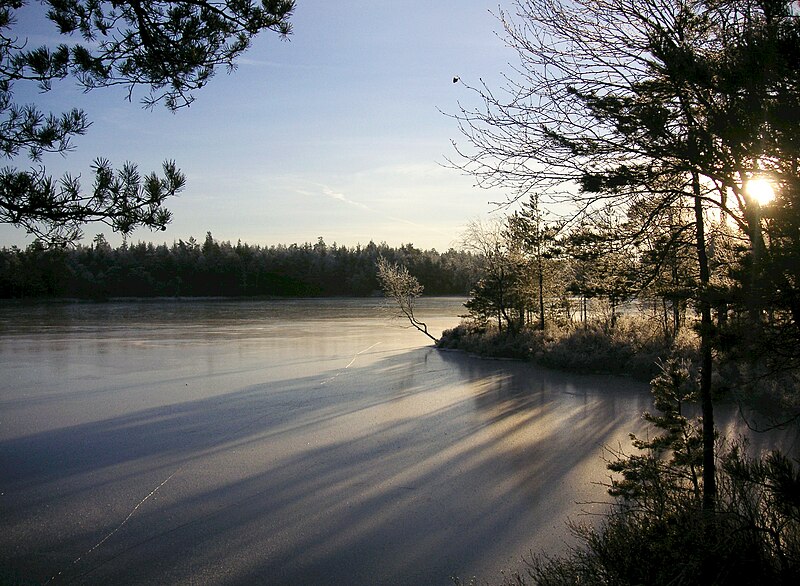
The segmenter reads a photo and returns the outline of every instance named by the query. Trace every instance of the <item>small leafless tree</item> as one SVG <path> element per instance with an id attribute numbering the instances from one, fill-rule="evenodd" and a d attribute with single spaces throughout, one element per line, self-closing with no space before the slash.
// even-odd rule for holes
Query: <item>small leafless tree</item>
<path id="1" fill-rule="evenodd" d="M 427 336 L 437 344 L 438 339 L 429 333 L 427 325 L 415 317 L 414 310 L 414 302 L 422 293 L 423 287 L 414 276 L 410 274 L 406 267 L 397 263 L 392 263 L 383 257 L 379 257 L 377 263 L 377 276 L 386 297 L 396 301 L 397 317 L 406 318 L 412 326 Z"/>

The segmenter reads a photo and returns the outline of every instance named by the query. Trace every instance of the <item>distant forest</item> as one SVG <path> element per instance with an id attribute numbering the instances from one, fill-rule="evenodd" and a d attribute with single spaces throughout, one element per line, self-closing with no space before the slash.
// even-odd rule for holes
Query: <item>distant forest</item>
<path id="1" fill-rule="evenodd" d="M 49 248 L 37 241 L 22 250 L 17 247 L 3 248 L 0 252 L 0 298 L 11 299 L 52 298 L 107 299 L 113 297 L 273 296 L 284 297 L 347 296 L 370 296 L 380 290 L 376 277 L 376 263 L 379 256 L 404 264 L 424 287 L 425 295 L 467 295 L 480 276 L 480 259 L 471 253 L 452 250 L 442 253 L 432 250 L 424 251 L 407 244 L 398 248 L 372 243 L 351 247 L 327 245 L 321 237 L 315 244 L 307 243 L 264 247 L 239 243 L 217 242 L 209 231 L 201 244 L 193 238 L 175 241 L 172 245 L 140 242 L 112 248 L 102 235 L 96 236 L 91 244 L 67 248 Z"/>

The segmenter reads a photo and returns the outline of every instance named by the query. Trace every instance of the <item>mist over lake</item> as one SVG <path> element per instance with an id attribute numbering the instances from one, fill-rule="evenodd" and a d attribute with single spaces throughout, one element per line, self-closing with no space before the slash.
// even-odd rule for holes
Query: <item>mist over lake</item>
<path id="1" fill-rule="evenodd" d="M 276 301 L 162 301 L 0 306 L 0 577 L 40 583 L 217 584 L 251 583 L 450 584 L 450 576 L 496 579 L 501 570 L 515 568 L 531 550 L 558 551 L 570 537 L 564 521 L 604 510 L 605 489 L 596 483 L 607 477 L 602 446 L 629 446 L 628 434 L 645 430 L 639 414 L 652 406 L 647 386 L 627 379 L 560 373 L 517 362 L 485 360 L 432 348 L 424 336 L 387 317 L 382 299 Z M 459 322 L 462 298 L 422 298 L 418 316 L 436 333 Z"/>

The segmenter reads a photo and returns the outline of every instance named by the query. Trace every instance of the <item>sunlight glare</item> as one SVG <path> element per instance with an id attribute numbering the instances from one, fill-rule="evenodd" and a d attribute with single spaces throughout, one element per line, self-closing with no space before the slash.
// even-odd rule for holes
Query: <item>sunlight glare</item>
<path id="1" fill-rule="evenodd" d="M 749 180 L 748 179 L 745 189 L 746 193 L 749 197 L 760 205 L 765 205 L 772 201 L 775 197 L 774 189 L 771 182 L 767 179 L 763 178 L 754 178 Z"/>

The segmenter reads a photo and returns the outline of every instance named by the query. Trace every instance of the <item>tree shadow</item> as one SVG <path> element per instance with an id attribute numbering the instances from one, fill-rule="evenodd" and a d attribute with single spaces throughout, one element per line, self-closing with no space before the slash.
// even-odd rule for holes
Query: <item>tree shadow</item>
<path id="1" fill-rule="evenodd" d="M 633 383 L 602 377 L 573 377 L 516 363 L 482 361 L 459 354 L 423 348 L 381 357 L 332 375 L 291 378 L 28 436 L 0 443 L 0 469 L 3 477 L 0 525 L 3 565 L 39 583 L 61 572 L 54 583 L 169 583 L 195 580 L 210 583 L 339 583 L 446 584 L 453 573 L 463 576 L 515 565 L 528 548 L 551 547 L 566 539 L 565 518 L 576 511 L 575 501 L 603 492 L 590 484 L 602 470 L 601 447 L 639 429 L 638 415 L 649 403 L 649 395 Z"/>

